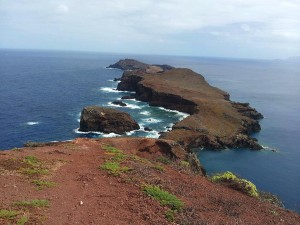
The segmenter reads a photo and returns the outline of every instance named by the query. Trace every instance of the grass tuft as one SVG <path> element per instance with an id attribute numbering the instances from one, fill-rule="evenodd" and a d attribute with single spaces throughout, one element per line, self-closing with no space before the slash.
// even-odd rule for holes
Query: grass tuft
<path id="1" fill-rule="evenodd" d="M 164 164 L 170 164 L 171 162 L 171 160 L 163 156 L 159 156 L 161 157 L 156 158 L 156 161 Z"/>
<path id="2" fill-rule="evenodd" d="M 39 190 L 41 190 L 45 188 L 48 188 L 56 186 L 56 183 L 54 182 L 43 180 L 33 180 L 32 183 L 36 185 Z"/>
<path id="3" fill-rule="evenodd" d="M 164 167 L 163 167 L 159 165 L 154 165 L 152 168 L 159 171 L 163 172 L 164 171 Z"/>
<path id="4" fill-rule="evenodd" d="M 29 218 L 26 216 L 22 216 L 22 217 L 18 219 L 16 224 L 19 225 L 23 225 L 28 222 Z"/>
<path id="5" fill-rule="evenodd" d="M 131 170 L 131 168 L 124 166 L 119 166 L 121 165 L 117 162 L 112 162 L 108 161 L 110 162 L 105 162 L 104 164 L 100 166 L 100 170 L 101 169 L 108 171 L 108 173 L 115 176 L 119 176 L 121 173 L 126 172 Z"/>
<path id="6" fill-rule="evenodd" d="M 16 216 L 20 214 L 20 212 L 19 211 L 11 210 L 0 209 L 0 218 L 5 219 L 12 219 L 16 217 Z"/>
<path id="7" fill-rule="evenodd" d="M 165 215 L 166 219 L 170 222 L 173 222 L 175 218 L 175 216 L 177 212 L 177 210 L 168 209 L 165 213 Z"/>
<path id="8" fill-rule="evenodd" d="M 47 169 L 33 168 L 22 168 L 21 171 L 23 174 L 28 175 L 43 175 L 48 174 L 49 171 Z"/>
<path id="9" fill-rule="evenodd" d="M 36 208 L 45 207 L 49 207 L 49 205 L 50 205 L 48 200 L 44 200 L 36 199 L 35 200 L 27 201 L 19 201 L 14 203 L 15 206 L 26 207 L 32 207 Z"/>
<path id="10" fill-rule="evenodd" d="M 174 195 L 166 191 L 161 189 L 159 186 L 153 185 L 144 185 L 143 187 L 143 191 L 155 199 L 159 201 L 162 206 L 168 206 L 173 210 L 180 210 L 184 205 L 184 203 Z"/>
<path id="11" fill-rule="evenodd" d="M 28 165 L 34 167 L 38 166 L 40 163 L 40 161 L 34 156 L 26 156 L 23 161 Z"/>

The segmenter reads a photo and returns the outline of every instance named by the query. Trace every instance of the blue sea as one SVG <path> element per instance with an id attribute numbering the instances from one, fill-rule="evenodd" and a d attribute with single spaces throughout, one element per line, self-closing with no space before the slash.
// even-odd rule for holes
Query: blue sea
<path id="1" fill-rule="evenodd" d="M 112 80 L 121 76 L 123 71 L 105 68 L 122 58 L 134 58 L 148 63 L 163 64 L 169 64 L 176 67 L 187 67 L 203 75 L 209 83 L 230 93 L 232 101 L 248 102 L 266 117 L 261 122 L 262 130 L 254 135 L 265 148 L 261 151 L 252 151 L 248 149 L 229 149 L 222 151 L 208 151 L 204 149 L 195 149 L 201 162 L 210 174 L 229 170 L 255 183 L 259 189 L 277 194 L 283 201 L 286 208 L 300 212 L 300 111 L 300 62 L 289 60 L 263 60 L 168 56 L 129 55 L 101 53 L 13 50 L 0 50 L 0 149 L 4 150 L 19 147 L 29 141 L 41 142 L 70 140 L 79 137 L 94 137 L 117 136 L 116 134 L 86 133 L 78 132 L 80 113 L 84 106 L 94 105 L 116 107 L 110 103 L 130 93 L 116 91 L 117 82 Z M 126 134 L 132 136 L 158 137 L 160 131 L 165 131 L 175 123 L 188 115 L 186 114 L 157 107 L 151 107 L 146 103 L 133 100 L 125 100 L 127 106 L 117 108 L 128 112 L 140 124 L 141 129 Z M 143 131 L 144 127 L 152 128 L 151 132 Z"/>

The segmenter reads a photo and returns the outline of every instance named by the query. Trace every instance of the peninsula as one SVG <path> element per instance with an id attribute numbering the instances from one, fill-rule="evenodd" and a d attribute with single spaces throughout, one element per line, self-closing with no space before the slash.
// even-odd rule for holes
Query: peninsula
<path id="1" fill-rule="evenodd" d="M 165 65 L 150 65 L 130 59 L 126 59 L 109 66 L 111 68 L 116 68 L 125 70 L 116 89 L 124 91 L 134 91 L 136 99 L 147 102 L 152 106 L 161 106 L 168 109 L 177 110 L 191 115 L 175 124 L 172 128 L 172 130 L 161 135 L 160 138 L 176 141 L 186 148 L 202 147 L 209 149 L 240 148 L 249 148 L 255 150 L 262 149 L 262 146 L 258 144 L 256 139 L 249 137 L 253 132 L 257 132 L 261 129 L 258 120 L 264 117 L 247 103 L 241 103 L 230 101 L 230 97 L 228 93 L 221 90 L 208 84 L 202 75 L 196 73 L 189 69 L 183 68 L 175 68 Z"/>

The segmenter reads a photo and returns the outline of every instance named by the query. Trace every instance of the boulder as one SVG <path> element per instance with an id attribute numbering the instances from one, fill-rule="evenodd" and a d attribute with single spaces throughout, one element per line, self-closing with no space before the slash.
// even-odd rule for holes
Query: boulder
<path id="1" fill-rule="evenodd" d="M 152 129 L 148 127 L 144 127 L 144 131 L 152 131 Z"/>
<path id="2" fill-rule="evenodd" d="M 122 106 L 127 106 L 127 104 L 121 101 L 113 101 L 112 104 Z"/>
<path id="3" fill-rule="evenodd" d="M 80 123 L 80 127 L 79 131 L 87 132 L 92 131 L 96 131 L 106 133 L 110 133 L 123 134 L 126 132 L 138 129 L 140 128 L 137 122 L 133 120 L 129 114 L 118 110 L 96 106 L 88 106 L 83 109 L 81 113 Z"/>

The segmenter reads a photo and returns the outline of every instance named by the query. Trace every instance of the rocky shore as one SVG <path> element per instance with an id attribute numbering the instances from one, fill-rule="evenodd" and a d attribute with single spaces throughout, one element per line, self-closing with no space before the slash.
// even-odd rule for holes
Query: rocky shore
<path id="1" fill-rule="evenodd" d="M 147 102 L 152 106 L 161 106 L 170 109 L 176 110 L 190 114 L 187 118 L 175 124 L 170 131 L 161 135 L 160 138 L 164 139 L 173 140 L 187 148 L 201 147 L 211 149 L 238 148 L 249 148 L 255 150 L 262 149 L 262 146 L 258 144 L 256 139 L 249 137 L 254 132 L 258 132 L 261 128 L 258 121 L 264 117 L 247 103 L 240 103 L 231 101 L 228 93 L 221 90 L 208 84 L 202 75 L 196 73 L 189 69 L 181 68 L 175 68 L 165 65 L 150 65 L 133 60 L 124 59 L 109 67 L 117 68 L 125 70 L 116 89 L 124 91 L 136 91 L 136 99 Z"/>

